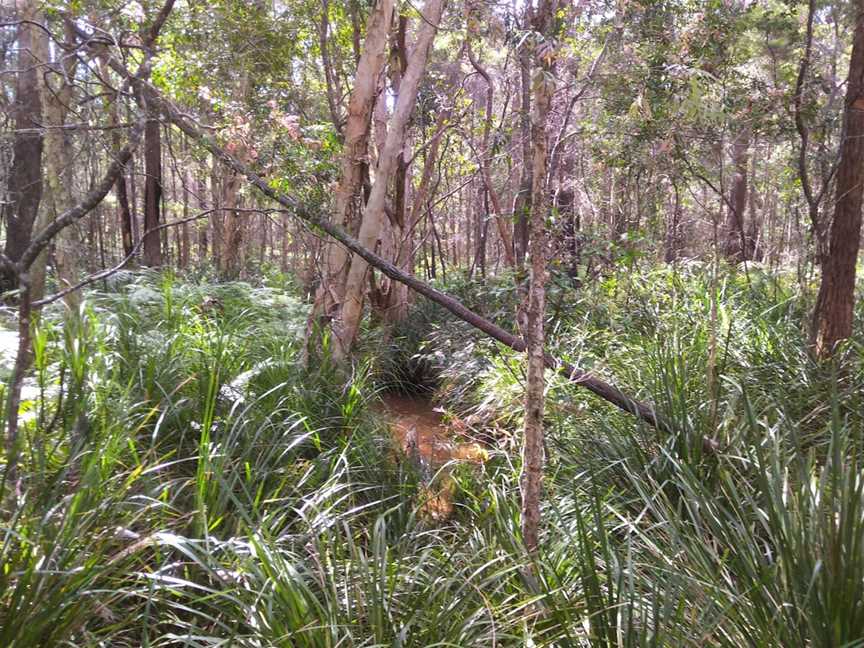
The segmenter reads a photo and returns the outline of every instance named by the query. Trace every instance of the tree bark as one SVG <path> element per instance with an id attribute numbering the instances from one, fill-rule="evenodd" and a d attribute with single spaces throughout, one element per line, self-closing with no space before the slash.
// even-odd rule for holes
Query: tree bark
<path id="1" fill-rule="evenodd" d="M 14 102 L 11 108 L 16 133 L 13 143 L 13 159 L 7 183 L 8 203 L 4 205 L 3 214 L 6 227 L 5 255 L 12 261 L 18 261 L 29 243 L 43 193 L 42 173 L 43 137 L 40 130 L 43 120 L 42 100 L 40 94 L 40 62 L 34 54 L 34 46 L 41 30 L 37 25 L 40 3 L 34 0 L 18 2 L 17 13 L 22 22 L 19 27 L 18 38 L 19 55 L 17 64 L 20 71 L 16 77 Z M 0 290 L 6 291 L 17 287 L 17 278 L 12 271 L 3 269 L 0 284 Z"/>
<path id="2" fill-rule="evenodd" d="M 533 179 L 533 155 L 531 145 L 531 66 L 530 55 L 524 46 L 519 53 L 520 89 L 521 93 L 520 120 L 518 135 L 521 140 L 522 156 L 522 167 L 518 191 L 514 200 L 513 212 L 514 222 L 514 257 L 517 268 L 523 268 L 527 254 L 529 236 L 528 219 L 531 209 L 531 199 Z M 529 14 L 526 8 L 526 21 Z"/>
<path id="3" fill-rule="evenodd" d="M 825 227 L 820 216 L 820 206 L 830 184 L 830 175 L 823 178 L 818 192 L 814 192 L 808 169 L 807 159 L 810 139 L 810 132 L 804 117 L 804 103 L 807 77 L 811 61 L 813 45 L 814 20 L 817 9 L 815 0 L 808 0 L 808 11 L 806 23 L 805 49 L 799 64 L 793 106 L 795 124 L 800 140 L 798 155 L 798 175 L 808 207 L 808 214 L 816 246 L 816 256 L 820 263 L 824 260 L 827 247 Z"/>
<path id="4" fill-rule="evenodd" d="M 158 119 L 150 118 L 147 122 L 145 130 L 144 156 L 145 160 L 144 227 L 143 259 L 144 265 L 153 268 L 161 266 L 163 261 L 162 256 L 161 233 L 157 229 L 161 221 L 162 185 L 161 132 L 161 127 Z"/>
<path id="5" fill-rule="evenodd" d="M 225 277 L 235 279 L 239 276 L 242 265 L 242 249 L 244 241 L 244 220 L 242 215 L 238 210 L 238 193 L 240 188 L 241 176 L 231 169 L 227 169 L 222 181 L 222 194 L 221 205 L 224 210 L 221 218 L 223 249 L 220 270 Z M 247 162 L 239 151 L 237 154 L 241 161 Z"/>
<path id="6" fill-rule="evenodd" d="M 393 202 L 392 215 L 389 220 L 391 226 L 387 231 L 388 243 L 391 251 L 390 256 L 395 264 L 412 275 L 414 271 L 414 222 L 410 220 L 411 212 L 408 207 L 412 182 L 411 168 L 412 148 L 411 138 L 407 135 L 401 151 L 397 157 L 397 165 L 393 190 Z M 410 292 L 405 285 L 385 278 L 386 282 L 381 315 L 384 322 L 390 326 L 402 321 L 408 316 Z M 394 97 L 398 98 L 401 90 L 401 80 L 407 68 L 407 54 L 406 37 L 408 21 L 407 16 L 400 16 L 396 38 L 391 55 L 390 74 Z"/>
<path id="7" fill-rule="evenodd" d="M 354 84 L 349 102 L 345 127 L 340 181 L 335 191 L 335 210 L 333 222 L 353 234 L 357 233 L 360 191 L 368 166 L 368 149 L 370 125 L 379 78 L 387 59 L 387 45 L 394 12 L 394 0 L 379 0 L 368 20 L 366 38 L 357 66 Z M 325 264 L 307 327 L 307 347 L 305 353 L 307 357 L 319 322 L 328 320 L 337 340 L 341 338 L 341 326 L 340 309 L 344 300 L 346 274 L 350 260 L 349 253 L 340 245 L 330 242 L 325 251 Z"/>
<path id="8" fill-rule="evenodd" d="M 69 134 L 59 126 L 64 123 L 73 99 L 74 87 L 66 79 L 74 79 L 78 58 L 67 56 L 62 63 L 55 61 L 49 66 L 49 39 L 47 30 L 40 30 L 34 41 L 36 56 L 46 67 L 46 71 L 41 77 L 43 100 L 43 118 L 48 128 L 44 137 L 43 161 L 45 169 L 43 185 L 44 192 L 41 210 L 36 219 L 35 231 L 39 232 L 73 204 L 74 178 Z M 55 243 L 55 254 L 57 275 L 62 289 L 77 284 L 80 271 L 83 242 L 77 227 L 73 225 L 59 234 Z M 30 271 L 30 295 L 32 300 L 37 301 L 43 297 L 49 255 L 45 249 Z M 81 295 L 75 290 L 66 296 L 65 301 L 71 313 L 77 312 Z M 67 41 L 71 43 L 75 38 L 67 21 L 66 28 Z M 56 88 L 52 82 L 55 77 L 61 78 Z"/>
<path id="9" fill-rule="evenodd" d="M 470 45 L 470 40 L 475 36 L 469 32 L 468 57 L 473 67 L 484 80 L 487 86 L 485 98 L 485 114 L 482 139 L 482 150 L 480 158 L 481 175 L 488 198 L 484 198 L 484 201 L 491 200 L 497 227 L 504 250 L 504 257 L 507 266 L 512 268 L 516 265 L 513 248 L 513 238 L 510 233 L 502 211 L 501 204 L 492 182 L 490 166 L 491 166 L 492 152 L 490 144 L 490 138 L 493 115 L 494 84 L 491 77 L 475 56 Z M 469 19 L 469 31 L 470 25 L 477 24 Z"/>
<path id="10" fill-rule="evenodd" d="M 212 254 L 212 262 L 217 269 L 221 268 L 223 263 L 222 258 L 224 247 L 222 226 L 223 214 L 221 210 L 222 204 L 222 186 L 220 174 L 221 169 L 218 158 L 214 156 L 211 161 L 210 172 L 210 201 L 213 212 L 208 220 L 207 226 Z"/>
<path id="11" fill-rule="evenodd" d="M 443 10 L 444 0 L 428 0 L 423 10 L 423 17 L 418 32 L 417 41 L 412 51 L 404 77 L 401 82 L 399 95 L 388 130 L 384 150 L 380 156 L 371 192 L 364 210 L 358 237 L 359 244 L 368 249 L 375 248 L 385 222 L 385 204 L 388 187 L 394 176 L 398 163 L 397 159 L 404 147 L 408 122 L 415 105 L 420 81 L 424 73 L 429 53 Z M 353 256 L 345 285 L 345 296 L 342 308 L 342 328 L 334 348 L 334 356 L 337 361 L 343 361 L 351 349 L 361 320 L 368 263 L 361 256 Z"/>
<path id="12" fill-rule="evenodd" d="M 527 353 L 527 371 L 521 476 L 520 483 L 522 493 L 521 530 L 526 549 L 532 553 L 537 551 L 539 544 L 540 507 L 544 458 L 544 438 L 545 372 L 546 364 L 544 326 L 545 308 L 547 188 L 546 183 L 547 173 L 548 143 L 547 120 L 554 90 L 553 69 L 554 53 L 552 26 L 557 4 L 557 0 L 543 0 L 535 16 L 535 30 L 539 40 L 534 46 L 537 59 L 537 71 L 534 81 L 534 109 L 532 113 L 533 171 L 529 248 L 531 270 L 528 297 L 527 324 L 524 334 Z"/>
<path id="13" fill-rule="evenodd" d="M 852 333 L 856 266 L 859 249 L 862 218 L 862 198 L 864 194 L 864 0 L 857 0 L 854 37 L 848 80 L 843 121 L 843 138 L 840 145 L 840 160 L 837 173 L 834 216 L 830 233 L 829 253 L 823 263 L 821 283 L 814 315 L 812 339 L 817 357 L 830 357 L 839 341 L 849 338 Z"/>
<path id="14" fill-rule="evenodd" d="M 187 166 L 187 168 L 182 179 L 183 211 L 183 219 L 185 221 L 181 227 L 180 250 L 180 267 L 184 269 L 189 267 L 191 256 L 191 242 L 190 229 L 188 220 L 189 216 L 189 201 L 190 199 L 189 190 L 192 180 L 191 174 Z"/>
<path id="15" fill-rule="evenodd" d="M 118 207 L 118 217 L 120 225 L 123 254 L 125 258 L 133 254 L 135 244 L 133 231 L 133 219 L 128 196 L 126 174 L 125 170 L 116 180 L 115 191 Z M 111 143 L 115 153 L 119 152 L 122 147 L 120 130 L 116 127 L 120 124 L 119 109 L 122 94 L 118 93 L 114 97 L 109 96 L 105 99 L 111 131 Z M 101 67 L 101 72 L 104 78 L 108 79 L 110 74 L 107 64 L 103 59 Z"/>
<path id="16" fill-rule="evenodd" d="M 340 102 L 342 94 L 338 75 L 333 66 L 329 46 L 329 0 L 321 0 L 321 18 L 319 26 L 319 45 L 327 92 L 327 97 L 331 120 L 337 134 L 342 132 L 342 121 L 340 113 Z"/>
<path id="17" fill-rule="evenodd" d="M 724 250 L 724 255 L 728 261 L 734 263 L 749 260 L 752 256 L 747 240 L 745 221 L 748 191 L 748 174 L 750 139 L 750 130 L 742 130 L 737 135 L 733 143 L 732 159 L 734 172 L 731 185 L 727 207 L 727 215 Z"/>

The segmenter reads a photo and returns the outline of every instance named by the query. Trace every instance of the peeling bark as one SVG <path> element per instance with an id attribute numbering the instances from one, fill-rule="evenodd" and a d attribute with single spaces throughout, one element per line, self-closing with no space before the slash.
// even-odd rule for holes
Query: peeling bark
<path id="1" fill-rule="evenodd" d="M 340 180 L 335 190 L 335 210 L 332 222 L 356 235 L 358 226 L 360 191 L 368 166 L 368 148 L 371 117 L 375 102 L 378 80 L 387 58 L 386 49 L 394 12 L 394 0 L 379 0 L 367 23 L 366 39 L 358 62 L 354 85 L 349 102 L 345 127 Z M 307 327 L 307 358 L 319 323 L 329 322 L 337 342 L 341 339 L 341 309 L 344 299 L 346 275 L 350 261 L 349 253 L 341 246 L 331 242 L 325 251 L 325 264 Z"/>
<path id="2" fill-rule="evenodd" d="M 412 51 L 404 77 L 401 82 L 399 95 L 388 129 L 384 150 L 380 155 L 370 196 L 364 210 L 358 237 L 359 244 L 368 249 L 375 249 L 385 223 L 385 205 L 388 186 L 393 179 L 398 166 L 398 158 L 405 145 L 407 125 L 415 105 L 420 81 L 424 73 L 430 51 L 443 10 L 444 0 L 428 0 L 424 8 L 422 21 L 418 31 L 417 41 Z M 334 347 L 334 357 L 339 361 L 343 361 L 352 348 L 362 317 L 368 262 L 360 256 L 353 256 L 345 284 L 345 295 L 342 310 L 342 326 L 337 343 Z"/>

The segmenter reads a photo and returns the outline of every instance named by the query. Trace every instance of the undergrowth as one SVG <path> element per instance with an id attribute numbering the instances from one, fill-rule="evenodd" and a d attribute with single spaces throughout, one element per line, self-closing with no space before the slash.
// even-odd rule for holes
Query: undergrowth
<path id="1" fill-rule="evenodd" d="M 549 290 L 550 352 L 617 382 L 657 407 L 672 429 L 661 434 L 550 373 L 543 542 L 537 555 L 526 556 L 519 534 L 518 448 L 523 377 L 520 359 L 423 301 L 396 331 L 367 331 L 367 353 L 348 376 L 325 360 L 304 369 L 298 362 L 307 308 L 281 291 L 238 283 L 217 285 L 152 274 L 130 275 L 88 296 L 76 317 L 46 314 L 36 333 L 34 373 L 24 405 L 21 482 L 5 486 L 0 514 L 0 646 L 418 646 L 864 646 L 864 506 L 861 335 L 850 341 L 833 364 L 817 365 L 806 352 L 807 301 L 792 282 L 758 271 L 725 273 L 716 282 L 708 269 L 694 265 L 627 272 L 575 290 L 562 279 Z M 493 458 L 478 470 L 454 470 L 457 509 L 450 520 L 434 524 L 421 515 L 418 478 L 399 458 L 375 404 L 379 389 L 412 389 L 420 385 L 457 418 L 489 439 Z M 510 328 L 518 297 L 507 278 L 481 286 L 453 277 L 448 288 L 476 310 Z M 705 451 L 705 436 L 717 441 L 717 451 Z"/>

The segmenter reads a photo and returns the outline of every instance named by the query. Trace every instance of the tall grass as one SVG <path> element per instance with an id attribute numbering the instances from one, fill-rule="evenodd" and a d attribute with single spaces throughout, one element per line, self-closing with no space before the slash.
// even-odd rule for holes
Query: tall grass
<path id="1" fill-rule="evenodd" d="M 36 646 L 598 646 L 864 646 L 864 526 L 860 338 L 851 341 L 834 367 L 810 361 L 803 336 L 806 308 L 783 278 L 729 275 L 719 286 L 717 392 L 708 393 L 707 275 L 695 267 L 627 273 L 579 290 L 552 289 L 554 351 L 624 382 L 657 404 L 674 426 L 661 435 L 550 375 L 547 483 L 541 551 L 526 556 L 519 533 L 518 456 L 512 450 L 521 419 L 520 361 L 429 306 L 420 309 L 358 365 L 349 379 L 326 362 L 304 370 L 296 361 L 305 308 L 280 292 L 241 284 L 191 283 L 163 275 L 129 275 L 107 292 L 90 294 L 79 317 L 64 324 L 48 315 L 36 335 L 36 362 L 25 423 L 20 490 L 6 488 L 0 512 L 0 646 Z M 378 388 L 417 384 L 437 389 L 436 397 L 499 446 L 485 466 L 453 470 L 455 515 L 435 524 L 424 516 L 416 476 L 398 456 L 374 403 Z M 455 284 L 463 299 L 505 323 L 514 298 L 506 283 Z M 699 440 L 706 435 L 719 440 L 719 452 L 706 452 Z"/>

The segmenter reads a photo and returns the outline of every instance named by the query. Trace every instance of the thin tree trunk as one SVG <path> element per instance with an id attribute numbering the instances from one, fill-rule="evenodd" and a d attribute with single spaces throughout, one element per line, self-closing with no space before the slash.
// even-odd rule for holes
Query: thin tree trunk
<path id="1" fill-rule="evenodd" d="M 522 150 L 522 162 L 521 175 L 518 191 L 514 200 L 513 212 L 514 222 L 514 252 L 515 262 L 518 268 L 523 268 L 527 254 L 529 234 L 528 222 L 531 209 L 531 198 L 533 182 L 533 156 L 531 144 L 531 83 L 530 79 L 531 69 L 530 56 L 526 48 L 522 48 L 518 55 L 519 65 L 521 100 L 520 113 L 520 126 L 518 132 Z M 526 9 L 526 21 L 528 13 Z"/>
<path id="2" fill-rule="evenodd" d="M 190 263 L 191 249 L 190 226 L 189 222 L 184 222 L 181 228 L 180 267 L 184 269 L 188 268 Z M 182 192 L 183 194 L 183 217 L 184 221 L 189 218 L 189 187 L 192 181 L 191 174 L 187 165 L 182 182 L 183 186 Z"/>
<path id="3" fill-rule="evenodd" d="M 220 174 L 220 167 L 218 158 L 213 156 L 210 172 L 210 184 L 211 206 L 213 212 L 208 220 L 207 227 L 209 234 L 210 244 L 212 252 L 212 259 L 214 266 L 219 270 L 222 266 L 222 258 L 224 247 L 222 227 L 223 215 L 221 210 L 222 204 L 222 194 Z"/>
<path id="4" fill-rule="evenodd" d="M 830 184 L 830 176 L 823 178 L 818 192 L 814 191 L 808 169 L 807 159 L 809 152 L 810 133 L 804 117 L 804 107 L 806 82 L 811 60 L 813 45 L 814 20 L 817 9 L 816 0 L 808 0 L 808 12 L 806 22 L 805 48 L 799 66 L 793 103 L 795 124 L 800 138 L 798 161 L 798 175 L 808 207 L 808 214 L 816 246 L 816 256 L 820 264 L 824 259 L 828 245 L 826 241 L 826 229 L 820 217 L 820 206 Z"/>
<path id="5" fill-rule="evenodd" d="M 319 26 L 319 45 L 325 78 L 327 93 L 328 106 L 332 123 L 336 132 L 340 134 L 342 127 L 339 104 L 342 94 L 338 75 L 335 70 L 330 56 L 329 41 L 329 0 L 321 0 L 321 20 Z"/>
<path id="6" fill-rule="evenodd" d="M 42 231 L 59 215 L 66 211 L 73 203 L 74 178 L 69 135 L 63 128 L 47 128 L 44 138 L 43 162 L 44 171 L 42 208 L 35 221 L 34 234 Z M 40 75 L 44 122 L 50 126 L 58 126 L 64 123 L 73 98 L 74 86 L 65 81 L 74 78 L 77 65 L 77 57 L 66 57 L 61 65 L 56 61 L 50 66 L 49 38 L 47 28 L 38 32 L 33 41 L 34 55 L 47 69 Z M 62 289 L 77 284 L 84 244 L 76 224 L 58 234 L 55 243 L 55 256 L 58 279 Z M 43 297 L 48 261 L 48 250 L 45 249 L 30 269 L 30 297 L 35 301 Z M 77 313 L 81 295 L 76 291 L 65 296 L 65 301 L 71 313 Z M 67 21 L 66 34 L 69 44 L 75 39 Z M 63 70 L 62 74 L 46 71 L 53 68 Z M 51 85 L 58 76 L 60 80 L 58 88 Z"/>
<path id="7" fill-rule="evenodd" d="M 124 258 L 133 254 L 135 244 L 133 233 L 132 215 L 129 203 L 126 174 L 125 170 L 117 179 L 115 187 Z M 112 97 L 107 95 L 105 102 L 108 114 L 109 124 L 112 128 L 111 133 L 111 144 L 115 153 L 122 149 L 121 132 L 117 127 L 120 123 L 119 114 L 119 107 L 122 95 L 118 93 Z M 102 59 L 101 66 L 101 73 L 104 79 L 108 79 L 110 73 L 106 62 Z"/>
<path id="8" fill-rule="evenodd" d="M 224 276 L 234 279 L 239 276 L 241 268 L 242 249 L 244 241 L 244 226 L 243 217 L 237 209 L 238 205 L 238 194 L 242 177 L 232 170 L 228 169 L 222 179 L 222 195 L 221 206 L 224 210 L 222 216 L 222 234 L 221 239 L 224 245 L 221 257 L 222 264 L 220 270 Z M 238 158 L 243 159 L 242 154 L 238 154 Z"/>
<path id="9" fill-rule="evenodd" d="M 547 125 L 550 106 L 555 87 L 552 72 L 554 53 L 552 38 L 553 21 L 557 0 L 543 0 L 535 18 L 535 31 L 545 39 L 537 45 L 538 78 L 534 81 L 534 108 L 532 116 L 533 162 L 532 202 L 529 248 L 531 273 L 528 297 L 527 326 L 524 332 L 527 355 L 527 378 L 526 382 L 522 471 L 520 482 L 522 493 L 522 521 L 521 526 L 523 541 L 529 552 L 536 552 L 539 545 L 540 506 L 544 460 L 544 439 L 545 371 L 546 365 L 544 328 L 546 263 L 546 231 L 548 139 Z"/>
<path id="10" fill-rule="evenodd" d="M 222 209 L 221 219 L 222 231 L 221 239 L 223 245 L 219 269 L 222 275 L 231 279 L 237 279 L 243 270 L 247 221 L 243 214 L 238 210 L 242 177 L 231 168 L 223 168 L 221 187 L 222 191 L 220 205 Z M 230 144 L 236 155 L 244 164 L 249 162 L 249 147 L 242 134 L 237 134 Z M 249 80 L 248 75 L 244 70 L 233 90 L 234 100 L 241 104 L 248 94 Z"/>
<path id="11" fill-rule="evenodd" d="M 153 268 L 160 267 L 163 263 L 161 239 L 161 232 L 157 230 L 161 222 L 162 190 L 161 128 L 159 120 L 151 117 L 147 122 L 145 130 L 145 139 L 144 156 L 145 160 L 144 227 L 143 261 L 146 266 Z"/>
<path id="12" fill-rule="evenodd" d="M 209 243 L 208 239 L 209 221 L 209 217 L 206 222 L 197 221 L 194 225 L 196 233 L 197 262 L 203 264 L 208 258 L 208 253 Z M 195 193 L 197 197 L 197 201 L 198 209 L 202 211 L 209 208 L 205 199 L 206 184 L 202 183 L 197 176 L 194 176 L 195 188 Z"/>
<path id="13" fill-rule="evenodd" d="M 748 176 L 749 154 L 751 139 L 749 128 L 744 127 L 737 135 L 733 143 L 732 161 L 734 172 L 730 190 L 728 203 L 726 207 L 727 216 L 724 247 L 723 252 L 727 260 L 734 263 L 750 260 L 753 254 L 747 241 L 745 221 L 748 193 Z"/>
<path id="14" fill-rule="evenodd" d="M 496 223 L 504 250 L 504 256 L 507 266 L 513 268 L 515 264 L 513 249 L 513 241 L 503 214 L 499 199 L 492 182 L 490 167 L 492 155 L 490 144 L 490 138 L 493 114 L 494 85 L 491 77 L 475 56 L 469 44 L 467 49 L 469 59 L 475 69 L 483 78 L 487 85 L 485 100 L 485 114 L 482 141 L 482 150 L 480 162 L 481 174 L 486 192 L 491 200 L 494 211 Z M 474 23 L 469 20 L 469 25 Z M 469 40 L 473 37 L 469 34 Z"/>

